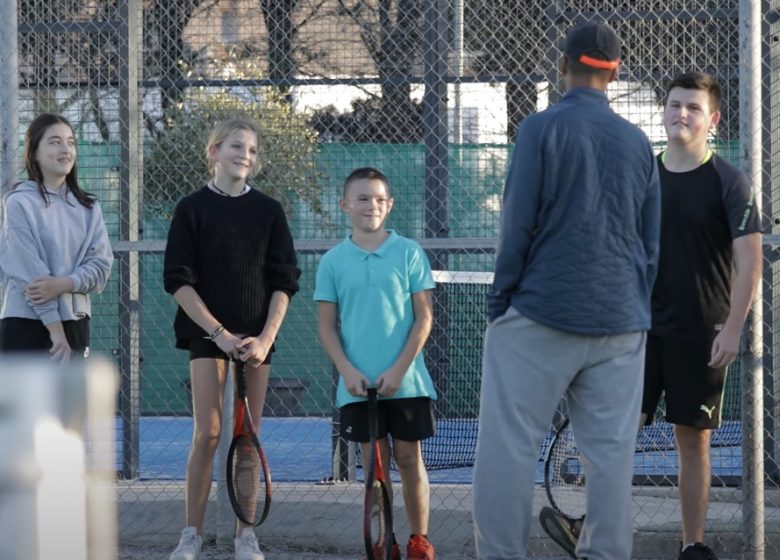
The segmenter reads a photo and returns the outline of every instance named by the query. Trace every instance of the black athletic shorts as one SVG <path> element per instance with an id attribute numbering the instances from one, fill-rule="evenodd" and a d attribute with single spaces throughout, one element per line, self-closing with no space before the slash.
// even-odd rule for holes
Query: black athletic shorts
<path id="1" fill-rule="evenodd" d="M 647 340 L 642 412 L 648 415 L 648 424 L 652 421 L 662 393 L 665 393 L 666 420 L 673 424 L 706 429 L 714 429 L 720 426 L 722 405 L 726 376 L 726 368 L 711 368 L 707 366 L 711 356 L 712 344 L 717 332 L 697 338 L 672 338 L 649 336 Z"/>
<path id="2" fill-rule="evenodd" d="M 435 435 L 435 423 L 431 399 L 425 396 L 417 398 L 391 399 L 379 399 L 378 404 L 378 435 L 380 439 L 390 434 L 394 439 L 405 441 L 419 441 Z M 370 440 L 368 425 L 368 406 L 367 401 L 346 404 L 340 410 L 340 433 L 343 438 L 350 441 L 365 443 Z"/>
<path id="3" fill-rule="evenodd" d="M 48 351 L 51 347 L 51 338 L 48 330 L 41 320 L 34 319 L 10 317 L 0 320 L 0 352 L 33 352 Z M 89 353 L 90 338 L 89 317 L 78 320 L 63 321 L 63 328 L 67 340 L 71 348 L 74 357 L 87 357 Z"/>
<path id="4" fill-rule="evenodd" d="M 190 361 L 201 358 L 209 358 L 227 360 L 229 359 L 227 354 L 220 349 L 217 344 L 209 339 L 191 339 L 189 345 L 189 359 Z M 273 346 L 261 364 L 270 365 L 273 348 Z"/>

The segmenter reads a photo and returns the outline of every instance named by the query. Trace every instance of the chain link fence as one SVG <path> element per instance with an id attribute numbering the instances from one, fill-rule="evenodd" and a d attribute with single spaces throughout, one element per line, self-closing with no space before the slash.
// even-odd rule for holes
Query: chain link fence
<path id="1" fill-rule="evenodd" d="M 303 275 L 278 341 L 262 433 L 276 481 L 274 511 L 259 535 L 269 544 L 359 551 L 360 471 L 353 449 L 335 436 L 334 372 L 317 339 L 313 284 L 319 257 L 346 234 L 349 225 L 338 206 L 342 181 L 355 167 L 374 166 L 390 176 L 395 202 L 389 226 L 423 244 L 437 273 L 434 331 L 426 347 L 426 360 L 442 398 L 437 402 L 438 435 L 423 446 L 432 479 L 431 536 L 445 558 L 473 557 L 470 482 L 476 436 L 484 305 L 500 218 L 502 190 L 517 124 L 558 100 L 564 92 L 559 67 L 563 37 L 574 24 L 593 19 L 609 20 L 624 42 L 623 67 L 608 92 L 614 110 L 642 128 L 659 151 L 665 146 L 661 104 L 664 85 L 678 72 L 694 69 L 713 73 L 723 86 L 723 117 L 712 142 L 717 153 L 749 170 L 761 194 L 768 235 L 777 228 L 772 212 L 780 191 L 776 161 L 780 91 L 777 76 L 780 14 L 777 1 L 697 0 L 577 1 L 553 0 L 79 0 L 3 2 L 4 86 L 0 95 L 3 189 L 18 178 L 20 143 L 28 123 L 41 111 L 61 112 L 75 124 L 82 185 L 101 199 L 117 257 L 112 281 L 93 307 L 93 345 L 115 359 L 123 377 L 116 430 L 120 541 L 127 545 L 172 547 L 183 522 L 183 481 L 191 431 L 188 363 L 185 354 L 174 349 L 172 326 L 175 303 L 162 287 L 162 257 L 171 214 L 177 201 L 208 181 L 204 147 L 209 129 L 219 119 L 242 112 L 256 119 L 261 126 L 260 170 L 251 184 L 282 201 L 289 214 Z M 779 429 L 775 323 L 778 237 L 766 235 L 763 293 L 746 340 L 746 358 L 730 369 L 722 427 L 713 437 L 713 488 L 707 538 L 724 557 L 780 557 Z M 678 464 L 670 426 L 662 422 L 639 436 L 635 496 L 636 557 L 651 558 L 677 554 L 680 518 L 676 485 Z M 217 484 L 205 531 L 221 541 L 230 538 L 229 510 Z M 536 555 L 559 554 L 537 526 L 531 546 Z M 758 56 L 748 58 L 752 37 Z"/>

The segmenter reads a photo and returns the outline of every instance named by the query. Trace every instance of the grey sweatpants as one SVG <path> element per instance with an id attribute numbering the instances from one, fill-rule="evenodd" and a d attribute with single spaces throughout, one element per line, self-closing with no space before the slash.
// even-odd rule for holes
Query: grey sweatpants
<path id="1" fill-rule="evenodd" d="M 541 445 L 562 395 L 566 395 L 574 435 L 583 458 L 587 493 L 587 515 L 577 549 L 577 556 L 591 560 L 629 560 L 632 547 L 631 485 L 635 444 L 641 404 L 646 334 L 641 332 L 609 336 L 586 336 L 567 333 L 536 323 L 511 308 L 505 315 L 493 321 L 487 330 L 484 349 L 479 425 L 473 488 L 473 510 L 477 555 L 480 560 L 512 560 L 525 558 L 531 524 L 535 474 Z"/>

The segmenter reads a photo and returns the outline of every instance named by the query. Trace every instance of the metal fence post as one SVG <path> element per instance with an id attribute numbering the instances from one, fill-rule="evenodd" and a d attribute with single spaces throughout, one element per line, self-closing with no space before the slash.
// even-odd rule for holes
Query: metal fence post
<path id="1" fill-rule="evenodd" d="M 332 366 L 331 370 L 333 382 L 332 394 L 333 404 L 331 416 L 331 437 L 332 467 L 331 480 L 323 479 L 323 483 L 331 482 L 335 483 L 340 482 L 356 480 L 356 452 L 357 446 L 340 436 L 340 410 L 335 406 L 336 401 L 337 389 L 340 375 L 336 367 Z"/>
<path id="2" fill-rule="evenodd" d="M 446 39 L 447 19 L 447 2 L 443 0 L 425 3 L 424 17 L 423 57 L 425 90 L 423 100 L 423 121 L 425 152 L 425 238 L 445 238 L 449 236 L 448 212 L 449 156 L 447 109 L 447 83 L 445 79 L 448 69 L 448 43 Z M 438 405 L 441 412 L 447 409 L 448 377 L 449 337 L 447 332 L 448 318 L 448 303 L 446 298 L 436 296 L 433 305 L 435 322 L 426 351 L 430 373 L 441 394 Z M 442 251 L 428 251 L 433 270 L 448 270 L 447 253 Z"/>
<path id="3" fill-rule="evenodd" d="M 779 461 L 777 437 L 778 424 L 775 419 L 777 381 L 774 367 L 776 356 L 774 333 L 775 315 L 773 307 L 775 299 L 774 277 L 775 273 L 775 260 L 772 249 L 764 244 L 763 296 L 763 346 L 765 353 L 763 360 L 764 372 L 764 465 L 767 482 L 772 480 L 776 489 L 780 482 Z M 773 148 L 777 146 L 777 132 L 772 129 L 773 107 L 778 101 L 778 85 L 772 79 L 771 68 L 777 59 L 778 47 L 774 42 L 777 35 L 777 13 L 770 10 L 768 0 L 761 0 L 763 17 L 761 30 L 762 44 L 762 103 L 763 157 L 762 174 L 763 178 L 761 202 L 762 215 L 768 218 L 764 223 L 767 233 L 774 233 L 771 225 L 774 212 L 774 203 L 772 199 L 772 179 L 777 170 L 771 156 Z"/>
<path id="4" fill-rule="evenodd" d="M 742 360 L 742 401 L 743 435 L 742 439 L 743 467 L 742 485 L 743 489 L 743 557 L 747 560 L 763 560 L 765 556 L 764 512 L 763 413 L 763 339 L 762 286 L 759 284 L 749 320 L 746 345 Z M 761 29 L 761 3 L 750 0 L 739 0 L 739 88 L 740 156 L 742 165 L 752 181 L 758 212 L 761 208 L 762 178 L 762 136 Z"/>
<path id="5" fill-rule="evenodd" d="M 464 0 L 455 0 L 453 11 L 453 72 L 457 79 L 454 84 L 454 105 L 453 136 L 455 145 L 457 146 L 458 154 L 462 154 L 461 144 L 463 143 L 462 116 L 461 81 L 464 70 Z"/>
<path id="6" fill-rule="evenodd" d="M 0 196 L 8 191 L 18 176 L 17 163 L 19 145 L 18 122 L 19 73 L 18 60 L 17 5 L 16 0 L 3 0 L 0 4 L 0 43 L 3 47 L 0 59 L 0 111 Z"/>
<path id="7" fill-rule="evenodd" d="M 138 86 L 140 74 L 140 54 L 142 50 L 142 2 L 138 0 L 123 0 L 119 7 L 120 49 L 120 137 L 120 240 L 125 241 L 138 241 L 140 232 L 141 184 L 140 176 L 141 172 L 140 98 Z M 119 288 L 120 346 L 119 350 L 121 381 L 119 408 L 123 423 L 123 459 L 122 474 L 124 478 L 135 478 L 139 475 L 140 421 L 140 376 L 141 372 L 140 283 L 140 252 L 127 250 L 119 253 Z"/>
<path id="8" fill-rule="evenodd" d="M 559 101 L 565 93 L 565 85 L 560 69 L 563 45 L 562 41 L 565 34 L 565 21 L 562 17 L 565 7 L 565 3 L 560 0 L 550 0 L 546 8 L 547 19 L 548 23 L 547 33 L 545 38 L 547 42 L 547 61 L 548 101 L 549 105 L 553 105 Z M 513 137 L 510 141 L 514 141 Z"/>

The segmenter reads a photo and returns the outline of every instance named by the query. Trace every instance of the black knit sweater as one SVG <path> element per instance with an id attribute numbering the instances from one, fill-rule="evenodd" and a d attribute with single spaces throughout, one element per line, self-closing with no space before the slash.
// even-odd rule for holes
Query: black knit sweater
<path id="1" fill-rule="evenodd" d="M 191 285 L 217 320 L 231 332 L 258 335 L 265 325 L 271 295 L 276 291 L 286 292 L 290 297 L 298 291 L 298 269 L 293 242 L 282 207 L 276 200 L 254 189 L 239 197 L 225 197 L 205 187 L 183 198 L 176 207 L 169 231 L 164 263 L 164 287 L 171 295 L 184 285 Z M 191 339 L 201 338 L 207 335 L 179 306 L 174 323 L 177 347 L 187 349 Z"/>

